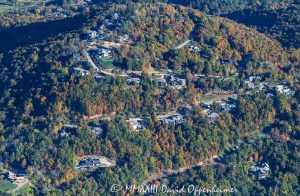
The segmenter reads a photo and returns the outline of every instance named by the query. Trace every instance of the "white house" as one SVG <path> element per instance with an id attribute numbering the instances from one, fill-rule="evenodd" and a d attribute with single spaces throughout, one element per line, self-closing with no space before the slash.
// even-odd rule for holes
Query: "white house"
<path id="1" fill-rule="evenodd" d="M 190 51 L 194 51 L 199 52 L 200 50 L 200 48 L 196 46 L 190 46 Z"/>
<path id="2" fill-rule="evenodd" d="M 95 39 L 97 36 L 97 32 L 95 31 L 91 31 L 91 29 L 88 33 L 88 34 L 91 39 Z"/>
<path id="3" fill-rule="evenodd" d="M 114 13 L 112 17 L 113 20 L 118 20 L 119 18 L 119 14 L 118 13 Z"/>
<path id="4" fill-rule="evenodd" d="M 180 124 L 184 122 L 185 120 L 183 115 L 176 113 L 178 114 L 175 114 L 171 116 L 160 118 L 158 119 L 164 124 Z"/>
<path id="5" fill-rule="evenodd" d="M 210 122 L 214 122 L 217 118 L 219 115 L 218 113 L 214 112 L 211 113 L 207 115 L 208 119 Z"/>
<path id="6" fill-rule="evenodd" d="M 90 72 L 89 71 L 79 67 L 77 67 L 73 68 L 73 69 L 75 73 L 80 75 L 83 76 L 88 75 Z"/>
<path id="7" fill-rule="evenodd" d="M 106 57 L 110 57 L 112 52 L 111 51 L 110 49 L 100 48 L 99 50 L 98 48 L 98 53 L 101 57 L 105 58 Z"/>
<path id="8" fill-rule="evenodd" d="M 134 130 L 140 131 L 145 130 L 145 121 L 143 121 L 137 120 L 139 121 L 132 122 L 131 125 Z"/>
<path id="9" fill-rule="evenodd" d="M 64 130 L 59 134 L 61 138 L 62 137 L 68 137 L 71 133 L 64 132 L 66 131 Z"/>
<path id="10" fill-rule="evenodd" d="M 270 168 L 268 164 L 269 163 L 261 163 L 257 164 L 255 166 L 251 166 L 249 169 L 249 173 L 255 174 L 258 178 L 259 179 L 264 179 L 268 177 L 269 177 L 270 173 Z"/>
<path id="11" fill-rule="evenodd" d="M 130 79 L 126 79 L 127 86 L 128 85 L 133 85 L 133 86 L 141 84 L 140 83 L 140 79 L 138 78 L 128 78 Z"/>
<path id="12" fill-rule="evenodd" d="M 282 85 L 277 85 L 276 88 L 277 91 L 283 94 L 289 95 L 292 96 L 295 94 L 295 91 L 291 90 L 289 87 Z"/>
<path id="13" fill-rule="evenodd" d="M 91 129 L 92 133 L 96 135 L 100 135 L 103 131 L 104 130 L 100 127 L 91 127 Z"/>

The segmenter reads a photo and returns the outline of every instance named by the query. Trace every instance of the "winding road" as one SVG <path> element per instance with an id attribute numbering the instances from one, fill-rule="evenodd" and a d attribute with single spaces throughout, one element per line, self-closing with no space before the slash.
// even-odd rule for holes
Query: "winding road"
<path id="1" fill-rule="evenodd" d="M 222 157 L 219 155 L 214 155 L 210 157 L 205 159 L 206 160 L 201 161 L 194 165 L 184 166 L 179 168 L 175 170 L 169 169 L 165 169 L 159 172 L 150 174 L 148 178 L 142 183 L 142 185 L 146 185 L 146 184 L 162 178 L 167 177 L 171 175 L 178 174 L 182 173 L 189 169 L 191 169 L 198 166 L 202 166 L 217 165 L 221 163 L 214 160 L 219 159 Z M 252 142 L 251 140 L 246 143 L 247 142 L 239 142 L 238 146 L 240 146 L 242 144 L 248 144 L 255 145 L 253 141 Z M 269 135 L 267 134 L 261 133 L 259 134 L 263 137 L 269 137 Z M 252 162 L 250 161 L 243 161 L 245 162 L 241 162 L 241 163 Z M 253 138 L 257 137 L 254 135 L 250 137 L 255 137 Z M 229 156 L 231 155 L 226 155 Z"/>
<path id="2" fill-rule="evenodd" d="M 186 40 L 186 41 L 174 48 L 175 49 L 180 49 L 187 45 L 191 40 Z"/>
<path id="3" fill-rule="evenodd" d="M 92 67 L 98 71 L 100 71 L 100 70 L 93 61 L 89 54 L 85 49 L 84 52 L 86 56 L 88 61 L 91 65 Z"/>
<path id="4" fill-rule="evenodd" d="M 14 189 L 9 192 L 12 193 L 22 189 L 23 187 L 29 183 L 29 180 L 26 178 L 24 182 L 20 183 L 16 183 L 17 187 Z"/>
<path id="5" fill-rule="evenodd" d="M 216 159 L 220 157 L 217 155 L 215 155 L 211 157 L 206 159 L 203 161 L 201 161 L 194 165 L 187 166 L 181 167 L 175 170 L 171 169 L 166 169 L 161 171 L 157 173 L 152 173 L 148 178 L 148 179 L 143 182 L 142 185 L 146 185 L 146 184 L 170 175 L 179 174 L 184 172 L 189 169 L 191 169 L 198 166 L 211 165 L 217 165 L 218 163 L 214 161 Z"/>

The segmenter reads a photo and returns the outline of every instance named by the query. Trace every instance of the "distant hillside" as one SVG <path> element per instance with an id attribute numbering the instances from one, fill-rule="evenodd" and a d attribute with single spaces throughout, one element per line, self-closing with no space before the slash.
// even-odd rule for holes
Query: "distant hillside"
<path id="1" fill-rule="evenodd" d="M 299 31 L 300 27 L 300 5 L 294 4 L 289 4 L 291 5 L 281 7 L 276 9 L 267 9 L 269 10 L 260 9 L 258 10 L 248 9 L 241 11 L 234 12 L 230 14 L 224 15 L 227 17 L 238 22 L 246 25 L 252 27 L 257 28 L 258 31 L 265 33 L 280 41 L 284 46 L 296 48 L 300 48 L 300 35 Z"/>
<path id="2" fill-rule="evenodd" d="M 183 5 L 192 7 L 208 13 L 216 15 L 220 15 L 226 13 L 231 13 L 236 11 L 240 11 L 247 8 L 256 9 L 263 7 L 272 7 L 279 4 L 286 3 L 290 3 L 294 1 L 295 0 L 212 0 L 208 1 L 206 0 L 168 0 L 169 3 L 171 3 Z"/>
<path id="3" fill-rule="evenodd" d="M 215 15 L 226 17 L 238 22 L 257 29 L 259 31 L 280 41 L 284 47 L 299 48 L 299 32 L 298 34 L 300 15 L 300 1 L 298 0 L 225 0 L 209 0 L 211 1 L 203 0 L 161 0 L 161 2 L 165 2 L 191 7 L 205 13 Z M 142 0 L 131 0 L 134 2 L 145 2 Z M 119 2 L 129 2 L 125 0 L 119 0 Z"/>
<path id="4" fill-rule="evenodd" d="M 126 17 L 122 23 L 124 32 L 129 34 L 133 39 L 135 43 L 130 46 L 121 48 L 120 52 L 124 59 L 121 59 L 124 67 L 130 69 L 141 69 L 142 67 L 151 65 L 158 68 L 171 68 L 180 69 L 187 67 L 196 72 L 205 72 L 205 67 L 210 66 L 213 72 L 224 74 L 224 62 L 232 59 L 234 67 L 227 67 L 233 71 L 240 69 L 252 72 L 266 73 L 272 71 L 278 72 L 281 68 L 289 64 L 289 56 L 279 43 L 252 29 L 236 23 L 227 19 L 207 15 L 195 10 L 181 6 L 174 6 L 167 4 L 152 4 L 146 6 L 142 4 L 132 4 L 119 10 Z M 173 50 L 173 48 L 189 39 L 194 41 L 191 44 L 200 48 L 199 52 L 192 52 L 186 47 L 179 50 Z"/>
<path id="5" fill-rule="evenodd" d="M 113 3 L 120 4 L 126 4 L 134 2 L 147 3 L 165 2 L 190 7 L 198 10 L 204 13 L 226 17 L 256 29 L 261 32 L 281 42 L 284 47 L 291 48 L 299 48 L 299 37 L 297 29 L 299 29 L 299 0 L 215 0 L 146 0 L 106 0 L 88 1 L 88 3 L 83 3 L 84 1 L 75 0 L 61 1 L 50 1 L 43 6 L 40 0 L 29 5 L 22 3 L 18 3 L 18 9 L 7 9 L 14 7 L 5 5 L 6 0 L 0 1 L 0 27 L 1 28 L 6 28 L 14 26 L 18 26 L 28 24 L 34 22 L 52 20 L 59 17 L 72 16 L 76 14 L 82 14 L 84 9 L 87 11 L 92 8 L 94 4 L 104 7 Z M 4 9 L 8 12 L 1 13 Z"/>
<path id="6" fill-rule="evenodd" d="M 295 48 L 299 48 L 299 36 L 300 4 L 300 0 L 261 0 L 257 1 L 253 0 L 213 0 L 209 1 L 201 0 L 169 0 L 168 2 L 191 7 L 210 14 L 223 16 L 231 19 L 238 22 L 257 29 L 257 30 L 270 36 L 276 39 L 282 43 L 286 47 Z"/>
<path id="7" fill-rule="evenodd" d="M 300 50 L 290 54 L 276 41 L 260 33 L 253 29 L 224 18 L 208 15 L 190 8 L 177 5 L 129 3 L 120 5 L 103 6 L 95 5 L 85 14 L 58 20 L 28 24 L 17 28 L 10 28 L 0 31 L 0 161 L 8 167 L 24 170 L 30 180 L 29 195 L 109 195 L 114 184 L 141 184 L 154 174 L 170 169 L 186 168 L 208 159 L 214 155 L 222 155 L 227 149 L 237 145 L 239 141 L 253 141 L 243 136 L 248 136 L 258 143 L 257 150 L 244 154 L 237 152 L 247 158 L 253 155 L 255 161 L 259 161 L 261 149 L 266 153 L 261 155 L 274 162 L 272 176 L 270 194 L 274 190 L 281 190 L 281 177 L 286 171 L 294 175 L 287 175 L 285 185 L 291 178 L 295 183 L 295 190 L 299 190 L 296 178 L 298 174 L 298 161 L 293 158 L 294 150 L 287 154 L 294 137 L 298 136 L 300 119 L 299 106 L 300 94 L 298 89 L 293 98 L 276 92 L 269 99 L 264 91 L 248 90 L 245 81 L 250 76 L 260 75 L 266 82 L 280 84 L 283 80 L 297 85 L 299 76 Z M 208 91 L 214 94 L 224 90 L 226 94 L 251 92 L 240 96 L 234 103 L 236 107 L 231 111 L 224 111 L 218 103 L 211 104 L 212 112 L 218 115 L 215 122 L 211 123 L 200 104 L 204 99 L 213 101 Z M 79 158 L 85 155 L 104 156 L 116 161 L 117 167 L 100 168 L 93 172 L 83 173 L 74 167 Z M 150 70 L 152 66 L 161 75 L 167 72 L 167 68 L 172 69 L 175 77 L 186 82 L 185 88 L 159 87 L 154 75 L 123 70 Z M 167 115 L 177 109 L 187 114 L 183 124 L 166 124 L 160 121 L 157 114 Z M 92 54 L 100 55 L 108 50 L 113 54 L 109 58 L 113 68 L 112 72 L 107 72 L 100 63 L 92 68 L 93 63 Z M 248 192 L 262 193 L 263 186 L 257 187 L 257 180 L 250 184 L 243 173 L 236 172 L 237 177 L 242 176 L 244 180 L 236 179 L 246 196 Z M 146 130 L 133 132 L 126 120 L 140 117 L 148 120 Z M 255 136 L 260 136 L 263 128 L 273 134 L 277 145 L 279 139 L 286 141 L 286 145 L 272 146 L 268 138 Z M 128 79 L 139 79 L 139 84 L 133 86 L 127 83 Z M 229 173 L 221 170 L 217 174 L 231 175 L 233 170 L 225 168 Z M 124 78 L 120 76 L 114 78 L 115 74 L 124 73 L 131 76 Z M 75 125 L 76 129 L 67 130 L 67 124 Z M 192 177 L 202 177 L 200 172 L 193 172 Z M 192 77 L 197 74 L 207 74 L 203 77 Z M 77 73 L 78 68 L 88 74 Z M 211 175 L 207 175 L 211 182 L 215 184 Z M 225 178 L 219 178 L 223 186 Z M 88 115 L 93 122 L 88 122 Z M 265 151 L 269 146 L 272 151 Z M 274 149 L 281 153 L 273 153 Z M 96 128 L 101 131 L 94 132 Z"/>
<path id="8" fill-rule="evenodd" d="M 268 7 L 279 6 L 277 5 L 296 2 L 299 0 L 208 0 L 154 0 L 146 0 L 148 1 L 142 0 L 116 0 L 110 2 L 119 3 L 137 2 L 144 3 L 146 2 L 151 3 L 162 2 L 167 3 L 181 5 L 194 8 L 209 14 L 218 15 L 235 12 L 236 11 L 240 11 L 249 8 L 256 9 L 256 10 L 263 7 L 267 8 Z M 97 1 L 97 3 L 102 3 L 103 1 L 99 0 L 101 1 Z"/>

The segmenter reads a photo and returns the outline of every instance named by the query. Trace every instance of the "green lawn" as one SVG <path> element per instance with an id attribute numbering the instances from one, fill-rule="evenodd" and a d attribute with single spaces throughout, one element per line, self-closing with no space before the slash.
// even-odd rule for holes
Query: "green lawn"
<path id="1" fill-rule="evenodd" d="M 213 95 L 207 96 L 205 96 L 201 95 L 200 97 L 200 101 L 203 102 L 208 102 L 219 101 L 218 97 Z"/>
<path id="2" fill-rule="evenodd" d="M 11 10 L 21 9 L 26 8 L 27 10 L 28 6 L 24 6 L 24 2 L 21 0 L 19 0 L 17 5 L 13 5 L 12 6 L 11 1 L 5 0 L 0 0 L 0 13 L 1 13 Z M 34 0 L 36 1 L 32 1 L 32 4 L 30 5 L 34 5 L 34 2 L 36 2 L 41 1 L 39 0 Z"/>
<path id="3" fill-rule="evenodd" d="M 12 8 L 11 6 L 3 5 L 0 4 L 0 13 L 2 12 L 6 12 L 4 11 L 8 10 Z"/>
<path id="4" fill-rule="evenodd" d="M 18 186 L 14 184 L 9 181 L 5 180 L 0 180 L 0 191 L 7 191 L 15 189 L 15 188 Z"/>
<path id="5" fill-rule="evenodd" d="M 7 4 L 7 3 L 10 4 L 10 2 L 6 0 L 0 0 L 0 3 Z"/>
<path id="6" fill-rule="evenodd" d="M 5 0 L 0 0 L 0 13 L 3 12 L 7 11 L 8 10 L 13 8 L 13 6 L 11 6 L 9 1 Z"/>
<path id="7" fill-rule="evenodd" d="M 102 64 L 104 68 L 109 69 L 109 68 L 113 68 L 113 61 L 110 57 L 109 59 L 101 59 L 101 64 Z"/>
<path id="8" fill-rule="evenodd" d="M 34 188 L 35 188 L 33 184 L 29 182 L 30 183 L 26 184 L 23 188 L 22 186 L 22 189 L 15 192 L 16 195 L 34 195 Z"/>

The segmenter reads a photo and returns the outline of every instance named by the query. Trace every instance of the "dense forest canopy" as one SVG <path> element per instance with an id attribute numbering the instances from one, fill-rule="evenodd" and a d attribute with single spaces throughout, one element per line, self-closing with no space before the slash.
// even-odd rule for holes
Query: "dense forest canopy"
<path id="1" fill-rule="evenodd" d="M 246 9 L 242 11 L 237 11 L 224 16 L 243 24 L 253 27 L 257 28 L 261 32 L 263 32 L 278 40 L 285 46 L 293 48 L 299 48 L 300 46 L 299 40 L 300 40 L 299 34 L 300 22 L 300 4 L 291 4 L 287 6 L 281 6 L 277 8 L 273 9 L 264 9 L 256 10 Z"/>
<path id="2" fill-rule="evenodd" d="M 220 15 L 229 18 L 238 22 L 255 28 L 261 32 L 265 33 L 269 36 L 279 40 L 285 47 L 294 48 L 299 48 L 299 22 L 300 18 L 299 14 L 300 4 L 299 0 L 262 0 L 258 1 L 254 0 L 212 0 L 208 1 L 204 0 L 161 0 L 160 2 L 164 2 L 192 7 L 205 13 L 215 15 Z M 149 1 L 137 0 L 133 0 L 133 2 L 158 2 L 157 0 Z M 127 0 L 120 0 L 119 2 L 125 3 L 132 2 Z"/>
<path id="3" fill-rule="evenodd" d="M 110 187 L 114 184 L 140 184 L 147 182 L 158 181 L 172 187 L 193 183 L 206 187 L 212 186 L 235 187 L 240 195 L 252 193 L 259 194 L 297 195 L 299 191 L 299 156 L 300 118 L 300 50 L 285 48 L 277 41 L 251 28 L 228 19 L 207 14 L 214 12 L 232 13 L 241 9 L 286 3 L 291 1 L 225 1 L 171 1 L 203 10 L 208 9 L 207 13 L 180 5 L 173 5 L 165 3 L 147 3 L 127 1 L 123 4 L 93 4 L 88 12 L 62 19 L 29 24 L 21 27 L 4 29 L 0 35 L 0 160 L 6 169 L 13 168 L 23 171 L 33 184 L 24 192 L 33 195 L 110 195 Z M 111 61 L 113 72 L 94 69 L 88 53 L 101 44 L 111 44 Z M 75 168 L 78 158 L 87 155 L 105 156 L 116 161 L 116 166 L 99 168 L 91 172 L 82 172 Z M 186 81 L 185 87 L 160 86 L 156 81 L 155 71 L 166 75 L 166 70 Z M 259 181 L 247 171 L 257 162 L 268 162 L 272 173 L 265 181 Z M 211 98 L 215 94 L 219 95 L 225 91 L 228 96 L 235 95 L 233 110 L 223 109 L 221 103 Z M 176 111 L 184 114 L 186 120 L 177 124 L 167 124 L 160 120 L 161 116 Z M 128 121 L 132 118 L 147 118 L 147 128 L 141 131 L 133 131 Z M 129 85 L 122 73 L 138 75 L 139 85 Z M 209 108 L 215 119 L 207 118 L 206 109 L 201 105 L 208 99 L 213 102 Z M 249 78 L 254 78 L 253 85 L 266 84 L 266 89 L 249 88 Z M 217 164 L 197 167 L 216 156 L 220 158 Z M 178 175 L 164 176 L 169 170 L 181 171 L 183 167 L 188 169 Z M 292 93 L 287 95 L 274 87 L 284 85 Z M 74 68 L 87 69 L 90 74 L 74 74 Z M 70 132 L 63 132 L 68 123 L 76 125 Z M 92 131 L 94 126 L 101 127 L 101 133 L 96 134 Z M 127 37 L 127 41 L 115 43 L 120 36 Z M 284 36 L 279 36 L 295 48 L 298 42 L 290 43 Z M 50 27 L 39 34 L 40 27 Z M 96 38 L 100 33 L 105 34 L 103 38 Z M 150 178 L 157 175 L 162 178 Z M 0 189 L 0 194 L 7 194 Z M 17 33 L 20 37 L 15 39 Z"/>
<path id="4" fill-rule="evenodd" d="M 99 0 L 95 1 L 89 1 L 90 5 L 97 4 L 105 6 L 108 4 L 117 3 L 127 4 L 132 2 L 149 3 L 165 2 L 167 3 L 181 5 L 194 8 L 202 12 L 209 14 L 227 17 L 236 21 L 250 26 L 265 34 L 278 40 L 282 43 L 284 47 L 291 48 L 299 48 L 298 38 L 299 10 L 300 5 L 299 0 L 262 0 L 258 1 L 250 0 L 213 0 L 209 1 L 205 0 L 179 0 L 181 1 L 173 0 L 126 0 L 106 1 Z M 52 6 L 61 6 L 64 8 L 63 15 L 70 15 L 79 14 L 84 7 L 81 7 L 78 0 L 59 0 L 57 1 L 51 1 L 45 4 L 46 6 L 41 9 L 36 9 L 32 7 L 25 9 L 12 10 L 8 12 L 0 13 L 1 17 L 0 22 L 0 27 L 7 27 L 17 25 L 23 25 L 29 23 L 32 21 L 38 21 L 45 20 L 45 16 L 42 16 L 46 13 L 51 15 Z M 22 4 L 22 1 L 17 1 L 13 3 L 9 2 L 8 5 Z M 60 9 L 54 9 L 56 14 L 62 11 Z M 80 7 L 74 7 L 74 5 L 77 5 Z"/>

